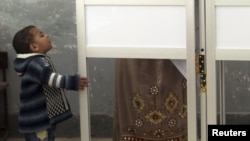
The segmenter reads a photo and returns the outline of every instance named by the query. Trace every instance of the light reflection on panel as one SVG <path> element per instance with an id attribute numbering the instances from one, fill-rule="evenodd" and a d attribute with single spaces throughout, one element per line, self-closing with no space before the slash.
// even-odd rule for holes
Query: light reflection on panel
<path id="1" fill-rule="evenodd" d="M 95 46 L 102 47 L 161 47 L 182 48 L 185 48 L 186 40 L 186 27 L 185 6 L 86 6 L 86 29 L 87 47 L 91 47 Z"/>
<path id="2" fill-rule="evenodd" d="M 112 136 L 113 113 L 114 105 L 114 91 L 115 65 L 115 59 L 101 58 L 88 58 L 87 61 L 87 67 L 88 77 L 90 82 L 89 91 L 90 110 L 91 132 L 91 137 L 92 137 L 91 141 L 95 141 L 96 138 L 111 138 Z"/>
<path id="3" fill-rule="evenodd" d="M 250 83 L 249 85 L 250 79 L 250 61 L 224 61 L 223 74 L 224 72 L 224 94 L 225 102 L 223 106 L 224 106 L 225 110 L 225 123 L 228 124 L 249 124 L 250 114 L 250 105 L 249 101 L 250 97 Z M 218 94 L 218 99 L 220 94 L 219 87 L 219 80 L 217 80 Z M 218 72 L 220 71 L 218 66 L 217 68 L 217 78 L 221 77 Z M 222 99 L 218 100 L 218 105 L 223 104 Z"/>
<path id="4" fill-rule="evenodd" d="M 216 46 L 217 48 L 240 49 L 249 49 L 250 47 L 250 39 L 249 41 L 250 33 L 250 18 L 246 18 L 250 16 L 250 7 L 217 7 L 216 10 Z"/>

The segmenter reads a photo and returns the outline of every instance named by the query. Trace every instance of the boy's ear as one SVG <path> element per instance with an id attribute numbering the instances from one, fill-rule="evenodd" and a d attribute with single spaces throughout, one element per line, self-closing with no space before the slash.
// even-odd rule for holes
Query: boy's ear
<path id="1" fill-rule="evenodd" d="M 30 46 L 29 46 L 31 51 L 33 52 L 37 52 L 39 49 L 37 45 L 35 44 L 30 44 Z"/>

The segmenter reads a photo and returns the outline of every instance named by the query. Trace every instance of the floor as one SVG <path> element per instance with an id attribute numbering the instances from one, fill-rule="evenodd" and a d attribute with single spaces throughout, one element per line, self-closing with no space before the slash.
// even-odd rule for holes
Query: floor
<path id="1" fill-rule="evenodd" d="M 80 141 L 80 138 L 58 138 L 54 141 Z M 91 141 L 112 141 L 112 139 L 106 138 L 95 138 L 91 139 Z M 24 139 L 16 138 L 10 138 L 5 141 L 24 141 Z"/>

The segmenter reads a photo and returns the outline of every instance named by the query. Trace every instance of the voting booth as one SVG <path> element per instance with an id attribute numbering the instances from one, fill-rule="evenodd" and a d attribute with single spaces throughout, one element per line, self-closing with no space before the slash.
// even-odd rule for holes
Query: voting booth
<path id="1" fill-rule="evenodd" d="M 167 59 L 180 60 L 184 62 L 184 64 L 191 64 L 184 67 L 187 72 L 187 78 L 189 83 L 187 84 L 188 98 L 188 118 L 188 125 L 189 140 L 197 140 L 197 127 L 192 125 L 196 125 L 196 86 L 191 84 L 196 84 L 195 75 L 195 32 L 194 9 L 194 1 L 176 0 L 135 0 L 131 1 L 115 0 L 84 0 L 86 1 L 77 0 L 76 3 L 78 46 L 79 65 L 80 73 L 87 74 L 86 66 L 85 62 L 87 58 L 124 58 Z M 81 127 L 81 134 L 82 140 L 90 140 L 90 127 L 85 125 L 90 122 L 89 115 L 89 104 L 87 92 L 82 92 L 86 94 L 80 94 L 80 106 L 82 126 Z M 190 52 L 187 50 L 194 50 Z"/>

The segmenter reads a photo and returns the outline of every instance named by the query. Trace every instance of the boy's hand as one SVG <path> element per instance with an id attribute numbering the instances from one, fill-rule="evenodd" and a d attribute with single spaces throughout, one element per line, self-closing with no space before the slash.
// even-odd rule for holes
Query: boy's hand
<path id="1" fill-rule="evenodd" d="M 87 88 L 88 86 L 88 79 L 85 77 L 80 77 L 79 84 L 79 88 L 80 90 L 84 90 L 86 86 Z"/>

